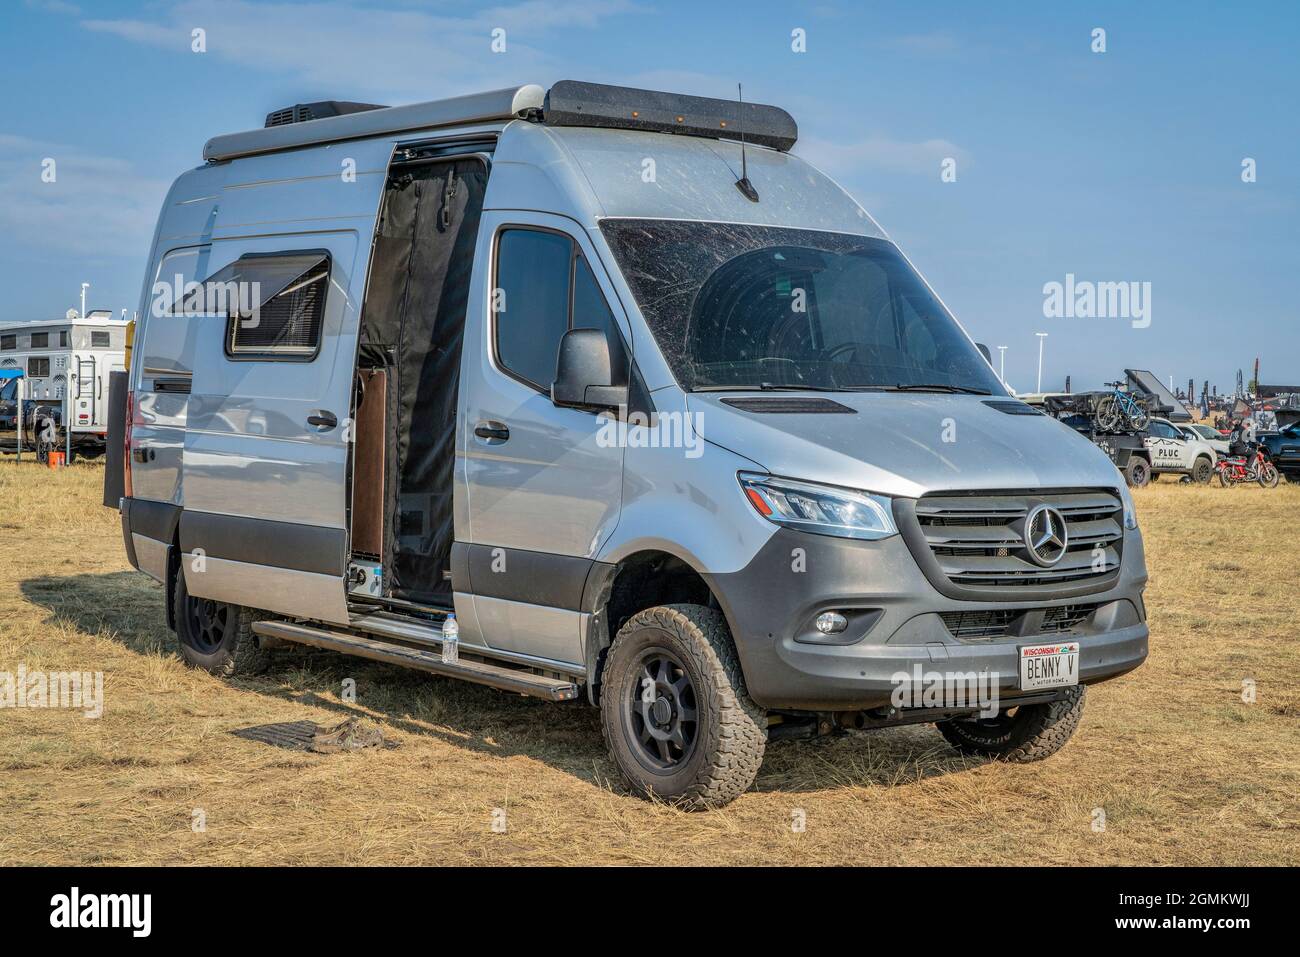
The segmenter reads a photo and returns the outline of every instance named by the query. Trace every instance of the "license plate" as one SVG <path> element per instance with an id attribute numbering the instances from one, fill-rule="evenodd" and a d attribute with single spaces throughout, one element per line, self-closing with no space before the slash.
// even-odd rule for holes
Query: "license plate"
<path id="1" fill-rule="evenodd" d="M 1020 647 L 1020 688 L 1023 690 L 1072 686 L 1078 683 L 1079 642 L 1062 642 Z"/>

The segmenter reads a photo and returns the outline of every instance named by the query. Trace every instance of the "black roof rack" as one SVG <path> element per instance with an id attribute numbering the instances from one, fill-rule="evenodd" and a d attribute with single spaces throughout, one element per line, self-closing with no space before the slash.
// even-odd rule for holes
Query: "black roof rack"
<path id="1" fill-rule="evenodd" d="M 384 105 L 332 100 L 295 105 L 279 109 L 268 113 L 263 128 L 288 125 L 323 118 L 388 108 Z"/>
<path id="2" fill-rule="evenodd" d="M 666 132 L 713 138 L 741 140 L 742 136 L 747 143 L 787 151 L 796 143 L 798 134 L 797 126 L 788 112 L 775 106 L 575 81 L 563 80 L 553 84 L 547 93 L 542 112 L 544 124 L 555 126 L 576 126 Z"/>

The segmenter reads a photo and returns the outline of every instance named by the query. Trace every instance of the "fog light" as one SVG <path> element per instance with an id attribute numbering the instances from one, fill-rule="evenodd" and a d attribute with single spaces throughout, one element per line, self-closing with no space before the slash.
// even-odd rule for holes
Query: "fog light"
<path id="1" fill-rule="evenodd" d="M 848 623 L 846 617 L 836 612 L 823 612 L 815 619 L 815 626 L 820 633 L 827 634 L 835 634 L 844 631 Z"/>

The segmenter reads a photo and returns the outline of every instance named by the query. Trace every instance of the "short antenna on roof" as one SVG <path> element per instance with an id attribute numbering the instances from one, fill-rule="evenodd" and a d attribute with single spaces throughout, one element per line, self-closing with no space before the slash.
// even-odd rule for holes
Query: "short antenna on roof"
<path id="1" fill-rule="evenodd" d="M 742 85 L 738 83 L 738 129 L 740 136 L 742 155 L 742 177 L 736 182 L 736 186 L 746 198 L 755 203 L 759 202 L 759 195 L 747 176 L 746 142 L 744 132 L 743 107 L 744 106 Z"/>

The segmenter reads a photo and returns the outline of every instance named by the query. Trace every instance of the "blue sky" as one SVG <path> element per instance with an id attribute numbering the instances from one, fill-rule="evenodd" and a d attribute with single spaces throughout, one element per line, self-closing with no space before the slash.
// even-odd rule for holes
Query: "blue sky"
<path id="1" fill-rule="evenodd" d="M 799 152 L 838 179 L 885 226 L 977 340 L 1007 345 L 1007 380 L 1022 392 L 1035 387 L 1038 330 L 1048 332 L 1043 387 L 1094 387 L 1131 366 L 1225 388 L 1260 355 L 1263 382 L 1300 382 L 1300 64 L 1300 3 L 837 2 L 659 3 L 652 0 L 527 0 L 494 6 L 378 0 L 323 2 L 6 0 L 0 13 L 0 73 L 6 104 L 0 119 L 0 321 L 55 317 L 76 304 L 80 281 L 91 282 L 90 307 L 135 310 L 157 209 L 172 178 L 197 163 L 208 136 L 257 126 L 272 107 L 330 97 L 398 104 L 517 83 L 573 78 L 728 97 L 742 81 L 749 99 L 783 105 L 800 123 Z M 1151 324 L 1142 329 L 1123 319 L 1044 318 L 1044 286 L 1069 274 L 1082 281 L 1151 283 Z M 207 53 L 190 51 L 194 28 L 206 30 Z M 491 52 L 491 32 L 506 29 L 506 53 Z M 956 159 L 956 182 L 941 182 L 940 163 Z M 1256 161 L 1257 182 L 1241 182 L 1245 157 Z M 45 158 L 57 160 L 55 183 L 40 180 Z M 1106 53 L 1092 52 L 1094 28 L 1106 30 Z M 794 29 L 806 30 L 806 53 L 791 50 Z"/>

